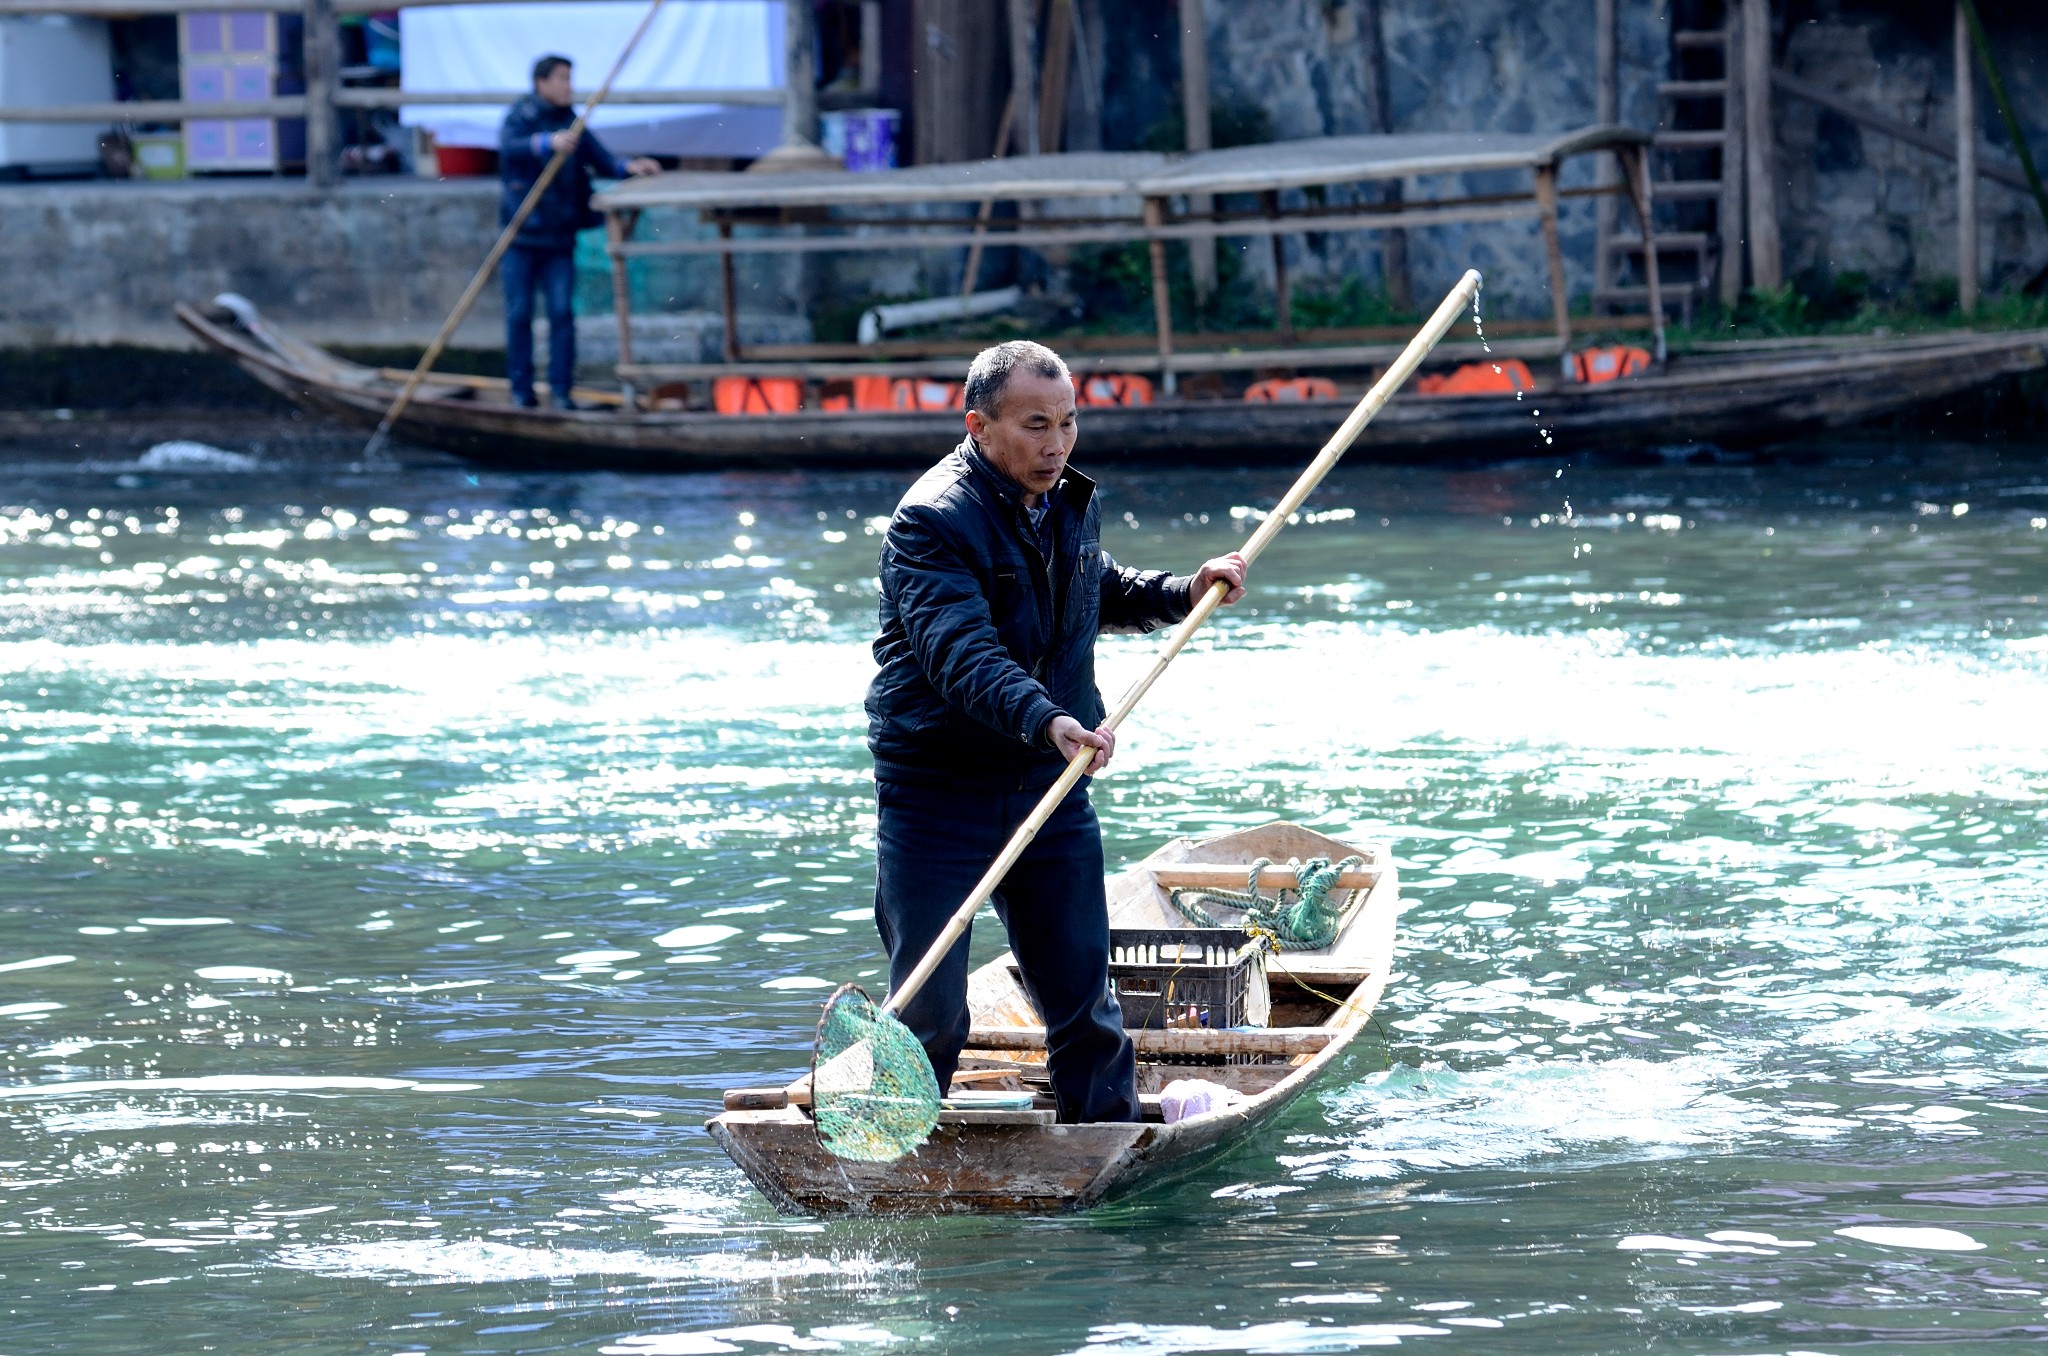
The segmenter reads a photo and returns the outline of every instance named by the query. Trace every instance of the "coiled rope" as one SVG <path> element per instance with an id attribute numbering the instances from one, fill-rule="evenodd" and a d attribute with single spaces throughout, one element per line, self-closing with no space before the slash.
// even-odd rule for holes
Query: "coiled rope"
<path id="1" fill-rule="evenodd" d="M 1244 892 L 1197 887 L 1174 887 L 1169 892 L 1175 906 L 1187 920 L 1199 927 L 1227 927 L 1202 906 L 1204 901 L 1244 911 L 1238 926 L 1248 933 L 1269 935 L 1281 950 L 1319 950 L 1332 944 L 1338 933 L 1343 909 L 1330 899 L 1333 888 L 1344 872 L 1363 865 L 1364 857 L 1354 854 L 1333 865 L 1327 857 L 1310 858 L 1297 868 L 1297 885 L 1293 890 L 1282 888 L 1269 898 L 1259 890 L 1260 873 L 1272 863 L 1263 857 L 1252 864 Z"/>

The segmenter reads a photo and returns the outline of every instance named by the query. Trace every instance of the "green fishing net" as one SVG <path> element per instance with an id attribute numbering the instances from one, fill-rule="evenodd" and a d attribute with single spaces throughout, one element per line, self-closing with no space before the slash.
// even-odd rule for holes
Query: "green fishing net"
<path id="1" fill-rule="evenodd" d="M 847 983 L 829 998 L 819 1022 L 812 1072 L 812 1108 L 818 1140 L 833 1156 L 869 1162 L 891 1162 L 925 1143 L 938 1122 L 941 1094 L 921 1042 L 898 1020 L 875 1004 L 860 987 Z"/>

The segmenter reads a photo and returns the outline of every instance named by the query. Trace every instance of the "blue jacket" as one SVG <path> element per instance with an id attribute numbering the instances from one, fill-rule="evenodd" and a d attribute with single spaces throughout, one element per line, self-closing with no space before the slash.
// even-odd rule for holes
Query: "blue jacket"
<path id="1" fill-rule="evenodd" d="M 589 207 L 592 173 L 611 178 L 626 177 L 626 165 L 611 154 L 587 126 L 581 134 L 576 153 L 562 168 L 520 230 L 513 243 L 532 249 L 573 250 L 577 231 L 601 224 L 602 217 Z M 574 124 L 574 109 L 553 105 L 529 93 L 509 108 L 501 126 L 499 147 L 502 188 L 499 224 L 507 225 L 554 153 L 549 138 Z"/>
<path id="2" fill-rule="evenodd" d="M 1031 790 L 1054 782 L 1065 764 L 1046 735 L 1052 717 L 1065 713 L 1092 730 L 1106 715 L 1094 674 L 1094 640 L 1101 630 L 1144 632 L 1187 616 L 1191 578 L 1121 567 L 1102 548 L 1094 481 L 1070 469 L 1055 489 L 1048 528 L 1054 549 L 1048 561 L 1015 483 L 998 473 L 971 437 L 913 484 L 895 511 L 880 554 L 880 634 L 873 646 L 879 668 L 866 697 L 870 745 L 880 780 Z"/>

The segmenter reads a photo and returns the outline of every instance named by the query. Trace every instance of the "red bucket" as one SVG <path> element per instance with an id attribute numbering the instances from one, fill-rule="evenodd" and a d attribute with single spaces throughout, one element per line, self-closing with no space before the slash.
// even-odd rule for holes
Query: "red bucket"
<path id="1" fill-rule="evenodd" d="M 495 150 L 488 148 L 437 145 L 434 149 L 438 174 L 442 178 L 474 177 L 489 176 L 497 172 L 498 155 Z"/>

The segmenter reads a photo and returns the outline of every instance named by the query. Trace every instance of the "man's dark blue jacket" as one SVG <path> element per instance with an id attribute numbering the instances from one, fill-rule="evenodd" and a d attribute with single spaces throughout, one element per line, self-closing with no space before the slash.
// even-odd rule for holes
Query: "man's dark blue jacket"
<path id="1" fill-rule="evenodd" d="M 520 230 L 513 243 L 532 249 L 573 250 L 577 231 L 601 224 L 602 217 L 589 207 L 592 172 L 610 178 L 626 178 L 626 165 L 611 154 L 587 126 L 581 134 L 576 153 L 562 168 Z M 554 133 L 570 128 L 576 116 L 572 107 L 556 106 L 530 93 L 514 103 L 506 114 L 500 131 L 501 226 L 508 224 L 554 152 L 549 141 Z"/>
<path id="2" fill-rule="evenodd" d="M 1065 764 L 1046 735 L 1050 719 L 1063 712 L 1093 730 L 1106 715 L 1094 672 L 1094 642 L 1099 631 L 1146 631 L 1184 618 L 1190 610 L 1190 577 L 1120 567 L 1102 548 L 1094 481 L 1070 469 L 1050 495 L 1049 559 L 1022 503 L 1023 490 L 995 469 L 971 437 L 913 484 L 895 511 L 880 555 L 880 634 L 873 647 L 880 668 L 868 691 L 869 743 L 880 780 L 1031 790 L 1054 782 Z"/>

